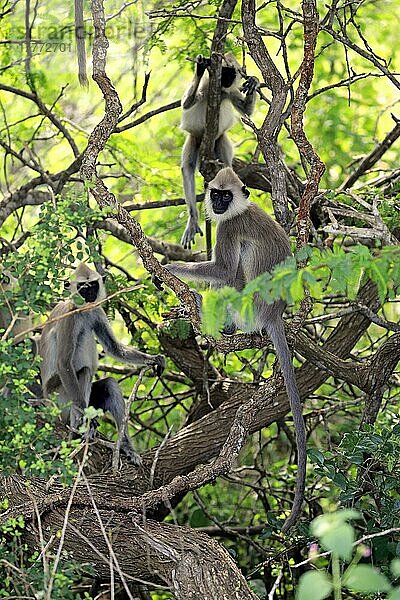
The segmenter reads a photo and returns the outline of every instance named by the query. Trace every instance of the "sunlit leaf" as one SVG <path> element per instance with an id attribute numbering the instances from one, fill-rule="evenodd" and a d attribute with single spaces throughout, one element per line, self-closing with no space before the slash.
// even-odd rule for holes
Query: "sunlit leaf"
<path id="1" fill-rule="evenodd" d="M 375 568 L 367 564 L 360 564 L 353 567 L 350 567 L 343 577 L 343 584 L 350 589 L 362 593 L 372 593 L 389 591 L 391 587 L 390 583 L 386 577 Z"/>
<path id="2" fill-rule="evenodd" d="M 309 571 L 301 576 L 296 593 L 296 600 L 322 600 L 328 597 L 333 589 L 331 581 L 327 574 L 322 571 Z"/>

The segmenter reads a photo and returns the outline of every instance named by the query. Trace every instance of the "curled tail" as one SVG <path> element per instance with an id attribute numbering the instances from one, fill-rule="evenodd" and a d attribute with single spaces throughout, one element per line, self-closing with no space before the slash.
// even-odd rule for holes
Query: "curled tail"
<path id="1" fill-rule="evenodd" d="M 306 435 L 304 422 L 302 414 L 302 407 L 295 377 L 292 359 L 287 343 L 282 318 L 268 322 L 267 331 L 274 345 L 284 379 L 285 384 L 293 417 L 296 438 L 298 461 L 298 466 L 294 502 L 289 516 L 282 527 L 282 531 L 284 532 L 291 528 L 296 522 L 300 514 L 305 490 L 306 463 L 307 459 L 306 452 Z"/>

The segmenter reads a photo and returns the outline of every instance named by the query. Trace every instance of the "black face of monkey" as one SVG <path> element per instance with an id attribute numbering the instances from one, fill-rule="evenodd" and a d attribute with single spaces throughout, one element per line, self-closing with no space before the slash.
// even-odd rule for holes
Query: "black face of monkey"
<path id="1" fill-rule="evenodd" d="M 93 302 L 97 299 L 99 291 L 99 281 L 91 281 L 93 282 L 78 283 L 77 288 L 78 293 L 84 298 L 86 302 Z"/>
<path id="2" fill-rule="evenodd" d="M 225 88 L 229 88 L 233 83 L 236 77 L 236 70 L 232 67 L 222 67 L 221 78 L 221 86 Z"/>
<path id="3" fill-rule="evenodd" d="M 231 190 L 226 190 L 210 189 L 210 197 L 212 205 L 213 212 L 216 214 L 223 214 L 228 208 L 233 199 L 233 195 Z"/>

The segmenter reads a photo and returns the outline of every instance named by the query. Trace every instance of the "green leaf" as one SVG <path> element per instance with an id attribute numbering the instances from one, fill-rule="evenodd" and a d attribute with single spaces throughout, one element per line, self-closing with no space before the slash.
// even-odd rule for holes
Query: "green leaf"
<path id="1" fill-rule="evenodd" d="M 307 451 L 307 455 L 310 461 L 315 464 L 322 465 L 323 465 L 325 458 L 322 452 L 314 448 L 312 448 Z"/>
<path id="2" fill-rule="evenodd" d="M 266 526 L 262 531 L 259 537 L 263 540 L 267 539 L 270 537 L 271 537 L 273 531 L 271 527 L 267 526 Z"/>
<path id="3" fill-rule="evenodd" d="M 329 550 L 336 554 L 345 561 L 349 561 L 351 558 L 353 550 L 353 544 L 355 539 L 354 530 L 349 524 L 344 523 L 322 535 L 320 539 L 321 545 L 327 550 Z"/>
<path id="4" fill-rule="evenodd" d="M 400 588 L 397 588 L 390 592 L 390 593 L 388 597 L 388 600 L 400 600 Z"/>
<path id="5" fill-rule="evenodd" d="M 338 472 L 335 476 L 333 480 L 336 485 L 343 490 L 346 490 L 347 488 L 348 482 L 347 480 L 342 473 Z"/>
<path id="6" fill-rule="evenodd" d="M 393 560 L 392 560 L 390 568 L 395 578 L 396 578 L 400 577 L 400 559 L 395 559 Z"/>
<path id="7" fill-rule="evenodd" d="M 341 558 L 346 561 L 350 560 L 353 552 L 354 534 L 354 529 L 346 521 L 352 519 L 359 518 L 359 512 L 349 509 L 318 516 L 311 524 L 311 532 L 320 539 L 321 544 L 325 549 L 335 553 Z"/>
<path id="8" fill-rule="evenodd" d="M 203 511 L 199 508 L 195 509 L 190 517 L 189 522 L 190 522 L 190 526 L 195 528 L 209 525 L 209 519 L 204 515 Z"/>
<path id="9" fill-rule="evenodd" d="M 382 303 L 385 298 L 387 291 L 387 283 L 384 276 L 378 267 L 375 262 L 371 262 L 369 269 L 369 274 L 372 280 L 376 283 L 378 290 L 379 298 Z"/>
<path id="10" fill-rule="evenodd" d="M 360 518 L 360 512 L 350 509 L 346 509 L 332 513 L 325 514 L 318 517 L 312 522 L 311 527 L 312 533 L 318 537 L 331 530 L 335 528 L 339 525 L 351 519 L 356 519 Z"/>
<path id="11" fill-rule="evenodd" d="M 290 291 L 291 297 L 293 302 L 299 301 L 303 298 L 304 294 L 303 282 L 302 275 L 302 271 L 298 271 L 295 279 L 291 282 L 290 287 Z"/>
<path id="12" fill-rule="evenodd" d="M 322 571 L 309 571 L 301 576 L 296 594 L 296 600 L 321 600 L 328 597 L 332 590 L 332 584 L 330 579 L 326 573 Z"/>
<path id="13" fill-rule="evenodd" d="M 373 593 L 390 591 L 391 587 L 389 580 L 379 571 L 371 566 L 366 564 L 360 564 L 348 569 L 343 578 L 343 585 L 352 590 L 363 593 Z"/>

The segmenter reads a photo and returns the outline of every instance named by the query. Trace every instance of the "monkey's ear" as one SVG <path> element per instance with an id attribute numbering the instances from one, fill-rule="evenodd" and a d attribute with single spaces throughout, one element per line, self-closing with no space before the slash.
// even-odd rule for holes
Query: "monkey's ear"
<path id="1" fill-rule="evenodd" d="M 243 195 L 247 198 L 250 196 L 250 192 L 249 191 L 246 187 L 247 186 L 242 186 L 242 191 Z"/>

